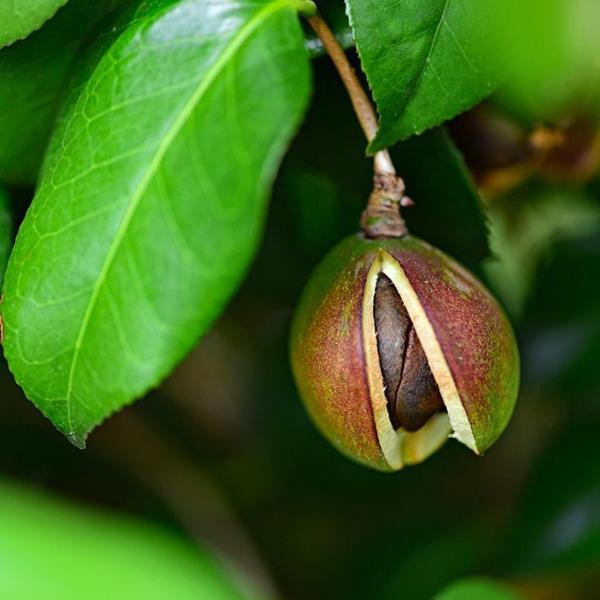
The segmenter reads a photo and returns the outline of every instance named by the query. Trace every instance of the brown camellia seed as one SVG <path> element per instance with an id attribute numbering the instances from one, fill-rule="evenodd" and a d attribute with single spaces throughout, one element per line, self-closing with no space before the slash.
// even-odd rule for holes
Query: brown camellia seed
<path id="1" fill-rule="evenodd" d="M 418 431 L 436 412 L 443 412 L 445 408 L 425 355 L 409 316 L 393 283 L 386 275 L 380 274 L 377 281 L 374 303 L 374 312 L 379 356 L 390 418 L 395 428 L 401 427 L 407 431 Z"/>
<path id="2" fill-rule="evenodd" d="M 478 280 L 448 256 L 411 235 L 369 238 L 359 233 L 341 242 L 324 260 L 310 279 L 295 314 L 291 339 L 292 367 L 302 398 L 316 424 L 337 448 L 352 458 L 377 469 L 394 470 L 423 461 L 452 436 L 478 454 L 487 450 L 505 429 L 515 405 L 519 379 L 519 356 L 512 329 L 501 308 Z"/>

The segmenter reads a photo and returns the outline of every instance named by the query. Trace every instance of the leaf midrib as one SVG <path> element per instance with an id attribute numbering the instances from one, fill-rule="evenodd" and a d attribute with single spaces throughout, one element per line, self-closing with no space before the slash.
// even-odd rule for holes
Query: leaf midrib
<path id="1" fill-rule="evenodd" d="M 423 66 L 416 80 L 414 85 L 407 95 L 401 112 L 404 113 L 404 112 L 414 96 L 415 96 L 420 86 L 426 71 L 428 70 L 428 65 L 431 58 L 437 42 L 439 34 L 443 25 L 446 13 L 451 0 L 445 0 L 444 6 L 441 12 L 439 21 L 432 37 L 428 51 L 423 62 Z"/>
<path id="2" fill-rule="evenodd" d="M 73 383 L 79 355 L 90 320 L 101 290 L 108 273 L 135 213 L 154 175 L 158 171 L 161 162 L 172 143 L 199 102 L 210 87 L 221 73 L 235 53 L 263 22 L 267 20 L 276 11 L 292 4 L 293 0 L 275 0 L 254 14 L 246 24 L 242 26 L 225 47 L 219 59 L 208 69 L 207 74 L 189 100 L 184 106 L 180 114 L 164 137 L 158 147 L 146 173 L 133 193 L 129 206 L 125 212 L 104 260 L 84 314 L 75 344 L 68 380 L 65 400 L 67 413 L 67 424 L 70 435 L 74 435 L 71 412 L 71 400 L 73 389 Z"/>

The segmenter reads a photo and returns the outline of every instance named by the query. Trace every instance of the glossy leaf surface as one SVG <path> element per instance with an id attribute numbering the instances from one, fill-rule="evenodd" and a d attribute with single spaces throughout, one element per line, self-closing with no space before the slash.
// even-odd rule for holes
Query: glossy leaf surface
<path id="1" fill-rule="evenodd" d="M 240 281 L 255 251 L 263 223 L 268 189 L 281 156 L 305 106 L 309 88 L 308 62 L 293 0 L 223 1 L 186 0 L 142 3 L 99 58 L 88 66 L 87 80 L 70 101 L 52 140 L 36 197 L 22 225 L 7 271 L 4 309 L 5 353 L 13 374 L 30 399 L 77 445 L 83 446 L 87 433 L 107 416 L 156 385 L 197 340 L 222 309 Z"/>
<path id="2" fill-rule="evenodd" d="M 434 0 L 428 3 L 417 0 L 347 0 L 348 11 L 362 65 L 372 90 L 380 115 L 380 130 L 370 149 L 374 151 L 391 145 L 397 141 L 441 123 L 472 106 L 492 91 L 498 83 L 499 74 L 490 38 L 493 17 L 491 8 L 473 0 Z"/>
<path id="3" fill-rule="evenodd" d="M 43 23 L 54 15 L 59 8 L 67 2 L 67 0 L 12 0 L 0 2 L 0 47 L 7 45 L 24 38 L 32 32 L 41 27 Z"/>

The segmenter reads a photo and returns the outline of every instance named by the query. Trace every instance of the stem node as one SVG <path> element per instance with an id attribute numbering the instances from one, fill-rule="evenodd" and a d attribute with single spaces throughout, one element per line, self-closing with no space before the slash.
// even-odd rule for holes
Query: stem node
<path id="1" fill-rule="evenodd" d="M 374 188 L 370 196 L 366 207 L 362 214 L 361 221 L 361 227 L 366 236 L 370 238 L 389 237 L 400 237 L 408 233 L 405 223 L 400 214 L 400 207 L 405 197 L 404 193 L 405 189 L 404 181 L 396 175 L 387 173 L 383 174 L 375 173 L 374 178 Z"/>

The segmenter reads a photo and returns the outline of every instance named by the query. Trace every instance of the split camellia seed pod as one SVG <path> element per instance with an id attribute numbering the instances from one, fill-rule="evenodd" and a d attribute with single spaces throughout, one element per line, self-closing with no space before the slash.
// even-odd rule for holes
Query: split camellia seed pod
<path id="1" fill-rule="evenodd" d="M 359 233 L 342 241 L 315 271 L 303 295 L 293 323 L 291 346 L 293 372 L 304 402 L 317 425 L 337 448 L 355 460 L 381 470 L 397 470 L 406 465 L 420 463 L 452 436 L 478 454 L 492 446 L 510 420 L 518 391 L 519 359 L 514 335 L 505 314 L 482 284 L 453 259 L 413 236 L 368 238 Z"/>

